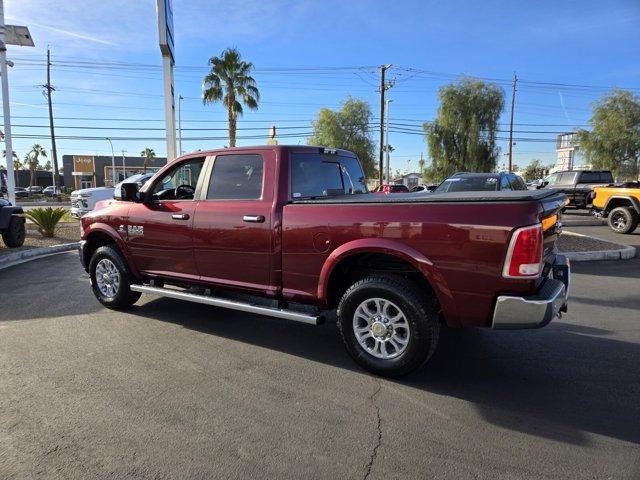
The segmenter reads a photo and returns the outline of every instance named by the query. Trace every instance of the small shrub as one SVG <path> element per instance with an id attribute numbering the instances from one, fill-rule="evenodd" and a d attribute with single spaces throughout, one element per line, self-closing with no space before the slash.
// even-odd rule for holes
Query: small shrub
<path id="1" fill-rule="evenodd" d="M 50 207 L 44 208 L 37 208 L 26 211 L 24 215 L 38 226 L 38 231 L 45 237 L 52 237 L 54 236 L 57 225 L 67 212 L 66 208 L 58 207 L 54 208 Z"/>

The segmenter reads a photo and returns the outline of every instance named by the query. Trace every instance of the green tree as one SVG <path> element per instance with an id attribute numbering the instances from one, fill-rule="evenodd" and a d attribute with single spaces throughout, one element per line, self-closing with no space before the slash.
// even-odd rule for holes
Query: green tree
<path id="1" fill-rule="evenodd" d="M 440 181 L 457 171 L 480 172 L 490 172 L 494 170 L 500 152 L 496 144 L 496 138 L 499 118 L 504 106 L 504 92 L 499 86 L 474 79 L 463 78 L 459 83 L 447 85 L 441 88 L 439 92 L 440 105 L 436 119 L 423 125 L 431 159 L 431 166 L 425 169 L 425 180 L 435 182 Z"/>
<path id="2" fill-rule="evenodd" d="M 632 92 L 615 89 L 594 104 L 593 114 L 589 122 L 591 126 L 591 131 L 581 130 L 577 132 L 576 139 L 584 153 L 586 159 L 595 169 L 609 169 L 613 171 L 615 176 L 626 179 L 637 179 L 639 174 L 640 138 L 640 99 Z"/>
<path id="3" fill-rule="evenodd" d="M 50 160 L 47 160 L 47 161 L 42 168 L 43 170 L 50 171 L 52 170 L 52 166 Z"/>
<path id="4" fill-rule="evenodd" d="M 260 96 L 255 80 L 250 74 L 254 64 L 243 60 L 238 50 L 234 48 L 228 48 L 222 52 L 220 57 L 214 56 L 209 59 L 210 71 L 204 78 L 203 89 L 203 104 L 208 104 L 220 102 L 227 108 L 228 118 L 229 147 L 236 147 L 236 132 L 237 118 L 243 114 L 243 104 L 251 110 L 257 110 Z"/>
<path id="5" fill-rule="evenodd" d="M 47 157 L 46 150 L 42 146 L 38 144 L 34 144 L 31 148 L 27 155 L 25 159 L 28 165 L 30 173 L 30 186 L 33 186 L 35 184 L 36 172 L 40 165 L 40 157 Z"/>
<path id="6" fill-rule="evenodd" d="M 326 108 L 320 110 L 313 124 L 313 132 L 307 143 L 311 145 L 345 149 L 355 153 L 362 163 L 367 179 L 376 176 L 377 170 L 375 163 L 375 144 L 370 135 L 369 127 L 372 117 L 372 113 L 369 105 L 366 101 L 349 97 L 342 104 L 341 109 L 336 111 Z"/>
<path id="7" fill-rule="evenodd" d="M 141 151 L 140 155 L 144 158 L 143 167 L 143 171 L 145 174 L 149 163 L 153 163 L 155 159 L 156 155 L 154 150 L 152 148 L 146 147 L 145 149 Z"/>
<path id="8" fill-rule="evenodd" d="M 545 171 L 545 167 L 543 167 L 538 159 L 534 159 L 524 170 L 524 177 L 525 181 L 529 182 L 535 180 L 543 178 Z"/>

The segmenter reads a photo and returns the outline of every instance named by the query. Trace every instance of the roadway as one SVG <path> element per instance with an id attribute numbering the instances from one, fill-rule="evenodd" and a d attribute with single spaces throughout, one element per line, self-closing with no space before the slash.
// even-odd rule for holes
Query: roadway
<path id="1" fill-rule="evenodd" d="M 334 324 L 313 327 L 145 295 L 131 311 L 115 312 L 104 309 L 94 298 L 75 254 L 61 254 L 0 271 L 0 476 L 4 479 L 41 478 L 272 478 L 605 479 L 636 479 L 640 477 L 640 316 L 640 257 L 629 261 L 574 264 L 570 313 L 541 330 L 516 332 L 446 331 L 427 369 L 396 382 L 365 374 L 346 356 Z"/>

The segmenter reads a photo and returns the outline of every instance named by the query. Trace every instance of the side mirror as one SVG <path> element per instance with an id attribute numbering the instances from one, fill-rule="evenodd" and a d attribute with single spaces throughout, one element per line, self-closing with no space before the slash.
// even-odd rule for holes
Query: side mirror
<path id="1" fill-rule="evenodd" d="M 141 202 L 141 197 L 139 191 L 139 187 L 137 183 L 123 183 L 121 186 L 121 200 L 131 202 Z"/>

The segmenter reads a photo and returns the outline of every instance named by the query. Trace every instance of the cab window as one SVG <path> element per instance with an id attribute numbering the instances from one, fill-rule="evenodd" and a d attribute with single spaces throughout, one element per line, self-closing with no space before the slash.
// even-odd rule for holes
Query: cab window
<path id="1" fill-rule="evenodd" d="M 177 165 L 160 178 L 153 186 L 151 193 L 153 199 L 160 200 L 193 200 L 198 180 L 201 174 L 204 162 L 204 158 L 197 158 L 188 160 Z"/>
<path id="2" fill-rule="evenodd" d="M 508 175 L 502 175 L 500 179 L 500 190 L 511 190 L 511 188 Z"/>
<path id="3" fill-rule="evenodd" d="M 207 200 L 243 200 L 260 199 L 262 195 L 263 173 L 263 160 L 261 155 L 257 154 L 216 155 L 207 193 Z"/>

